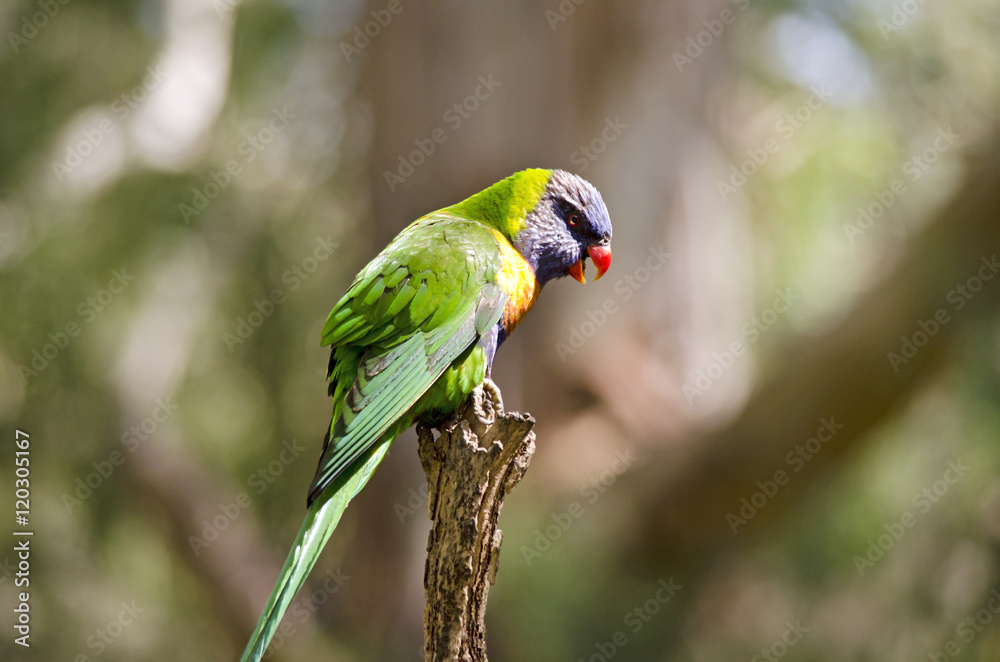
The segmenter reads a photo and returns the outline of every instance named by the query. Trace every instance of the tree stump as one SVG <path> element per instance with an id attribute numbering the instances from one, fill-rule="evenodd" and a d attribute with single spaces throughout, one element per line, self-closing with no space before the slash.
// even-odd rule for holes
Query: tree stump
<path id="1" fill-rule="evenodd" d="M 535 449 L 534 420 L 530 415 L 504 412 L 500 390 L 488 379 L 482 386 L 476 388 L 469 400 L 435 438 L 429 428 L 419 428 L 419 456 L 428 480 L 428 513 L 432 521 L 424 578 L 426 601 L 424 620 L 426 662 L 486 662 L 485 615 L 489 588 L 496 580 L 502 534 L 497 524 L 504 498 L 523 477 Z"/>

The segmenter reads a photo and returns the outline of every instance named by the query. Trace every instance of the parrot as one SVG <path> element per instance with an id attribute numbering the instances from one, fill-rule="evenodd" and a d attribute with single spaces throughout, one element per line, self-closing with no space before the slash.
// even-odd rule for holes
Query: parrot
<path id="1" fill-rule="evenodd" d="M 243 655 L 242 662 L 259 662 L 284 614 L 308 576 L 350 501 L 362 490 L 396 438 L 413 424 L 437 425 L 458 410 L 475 388 L 490 378 L 495 352 L 532 308 L 546 282 L 568 275 L 585 284 L 586 259 L 592 260 L 599 279 L 610 268 L 612 229 L 608 211 L 599 191 L 585 179 L 565 171 L 533 168 L 520 171 L 456 204 L 425 215 L 406 227 L 359 274 L 331 311 L 322 330 L 321 345 L 331 347 L 327 389 L 333 400 L 332 416 L 315 476 L 309 488 L 306 516 Z"/>

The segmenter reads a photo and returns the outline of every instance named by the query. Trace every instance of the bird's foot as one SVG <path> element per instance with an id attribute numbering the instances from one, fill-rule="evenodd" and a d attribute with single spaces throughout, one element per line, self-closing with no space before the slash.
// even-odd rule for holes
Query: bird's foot
<path id="1" fill-rule="evenodd" d="M 493 406 L 499 414 L 504 414 L 504 409 L 501 392 L 498 386 L 490 378 L 486 378 L 483 383 L 483 388 L 485 392 L 489 394 L 493 402 Z"/>
<path id="2" fill-rule="evenodd" d="M 503 415 L 504 411 L 502 396 L 500 390 L 491 379 L 486 378 L 482 385 L 482 390 L 474 393 L 473 404 L 474 410 L 479 421 L 486 425 L 492 424 L 499 416 Z"/>

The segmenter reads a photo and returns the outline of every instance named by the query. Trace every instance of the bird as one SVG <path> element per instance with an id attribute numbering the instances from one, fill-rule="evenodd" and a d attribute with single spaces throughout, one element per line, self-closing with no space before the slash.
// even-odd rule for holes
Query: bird
<path id="1" fill-rule="evenodd" d="M 306 516 L 240 661 L 256 662 L 262 658 L 282 617 L 309 574 L 351 500 L 363 489 L 394 440 L 412 424 L 438 425 L 459 409 L 475 388 L 491 377 L 495 353 L 534 305 L 545 283 L 568 275 L 585 284 L 586 259 L 593 261 L 599 279 L 610 268 L 612 229 L 608 211 L 599 191 L 582 177 L 562 170 L 531 168 L 516 173 L 458 203 L 423 216 L 401 231 L 357 276 L 330 313 L 322 330 L 322 345 L 331 347 L 327 387 L 334 409 L 316 472 L 308 491 Z"/>

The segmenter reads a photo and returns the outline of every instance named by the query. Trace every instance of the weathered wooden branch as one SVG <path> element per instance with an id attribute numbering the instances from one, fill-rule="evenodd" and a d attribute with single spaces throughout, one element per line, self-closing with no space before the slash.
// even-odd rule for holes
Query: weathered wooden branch
<path id="1" fill-rule="evenodd" d="M 483 386 L 477 388 L 456 418 L 443 428 L 437 440 L 428 428 L 419 429 L 419 455 L 428 480 L 428 512 L 432 522 L 425 571 L 426 604 L 424 617 L 426 662 L 486 662 L 485 615 L 489 587 L 496 579 L 502 533 L 496 525 L 504 498 L 523 477 L 534 451 L 533 417 L 504 411 L 499 389 L 488 380 Z"/>

